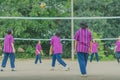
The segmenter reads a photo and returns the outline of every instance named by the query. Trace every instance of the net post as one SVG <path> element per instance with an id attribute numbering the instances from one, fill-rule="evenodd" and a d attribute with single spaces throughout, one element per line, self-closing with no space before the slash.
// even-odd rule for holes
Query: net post
<path id="1" fill-rule="evenodd" d="M 71 0 L 71 40 L 72 38 L 71 42 L 71 46 L 72 50 L 71 48 L 71 55 L 73 61 L 74 59 L 74 11 L 73 7 L 74 9 L 73 0 Z"/>

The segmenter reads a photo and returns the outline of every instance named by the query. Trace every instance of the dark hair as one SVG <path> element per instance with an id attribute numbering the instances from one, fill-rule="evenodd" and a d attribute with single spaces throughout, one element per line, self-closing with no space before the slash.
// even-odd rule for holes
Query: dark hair
<path id="1" fill-rule="evenodd" d="M 56 31 L 55 35 L 59 37 L 60 37 L 60 31 Z"/>
<path id="2" fill-rule="evenodd" d="M 86 22 L 87 21 L 81 21 L 80 24 L 81 27 L 84 28 L 88 28 L 88 26 Z"/>
<path id="3" fill-rule="evenodd" d="M 12 33 L 12 29 L 8 29 L 7 32 L 7 34 L 11 34 Z"/>

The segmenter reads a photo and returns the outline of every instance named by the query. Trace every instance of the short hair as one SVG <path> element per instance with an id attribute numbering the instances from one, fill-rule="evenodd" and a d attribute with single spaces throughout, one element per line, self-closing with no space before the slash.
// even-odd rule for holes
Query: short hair
<path id="1" fill-rule="evenodd" d="M 81 27 L 84 28 L 88 28 L 88 26 L 86 22 L 87 21 L 81 21 L 80 24 Z"/>
<path id="2" fill-rule="evenodd" d="M 8 29 L 7 32 L 7 34 L 11 34 L 12 33 L 12 29 Z"/>
<path id="3" fill-rule="evenodd" d="M 56 31 L 55 35 L 59 37 L 60 37 L 60 31 Z"/>

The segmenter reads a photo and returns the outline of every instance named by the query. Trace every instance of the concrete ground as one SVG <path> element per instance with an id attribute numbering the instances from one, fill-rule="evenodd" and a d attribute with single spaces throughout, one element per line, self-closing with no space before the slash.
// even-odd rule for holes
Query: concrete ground
<path id="1" fill-rule="evenodd" d="M 34 64 L 34 60 L 33 59 L 29 60 L 25 59 L 27 60 L 16 60 L 16 70 L 18 71 L 12 72 L 10 68 L 9 61 L 7 65 L 7 66 L 3 72 L 0 72 L 0 80 L 120 80 L 120 64 L 116 64 L 118 63 L 115 61 L 95 62 L 95 61 L 91 63 L 89 62 L 88 61 L 87 72 L 88 76 L 86 77 L 82 77 L 80 76 L 80 72 L 78 64 L 78 62 L 76 61 L 65 60 L 65 61 L 71 68 L 71 70 L 69 71 L 64 71 L 62 67 L 57 62 L 56 65 L 55 71 L 50 71 L 51 65 L 51 60 L 45 60 L 41 61 L 44 63 L 40 64 Z"/>

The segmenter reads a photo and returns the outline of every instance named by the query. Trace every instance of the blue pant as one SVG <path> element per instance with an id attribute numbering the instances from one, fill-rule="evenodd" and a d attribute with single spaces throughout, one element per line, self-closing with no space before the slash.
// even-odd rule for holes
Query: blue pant
<path id="1" fill-rule="evenodd" d="M 90 62 L 92 62 L 94 54 L 95 54 L 97 63 L 99 61 L 98 57 L 98 53 L 92 53 L 90 57 Z"/>
<path id="2" fill-rule="evenodd" d="M 11 68 L 15 68 L 15 57 L 14 53 L 4 53 L 4 57 L 2 63 L 1 67 L 2 65 L 2 67 L 6 67 L 6 62 L 7 64 L 8 57 L 10 57 L 10 60 Z"/>
<path id="3" fill-rule="evenodd" d="M 116 52 L 115 57 L 116 55 L 117 62 L 120 63 L 119 58 L 120 60 L 120 52 Z"/>
<path id="4" fill-rule="evenodd" d="M 80 68 L 81 74 L 86 74 L 86 69 L 88 57 L 88 53 L 78 52 L 77 53 L 79 66 Z"/>
<path id="5" fill-rule="evenodd" d="M 39 59 L 40 64 L 41 63 L 42 63 L 41 59 L 41 55 L 39 53 L 38 55 L 36 55 L 35 63 L 36 65 Z"/>
<path id="6" fill-rule="evenodd" d="M 52 59 L 52 67 L 55 67 L 56 60 L 57 58 L 57 60 L 62 66 L 66 67 L 66 63 L 62 60 L 61 55 L 62 54 L 53 54 Z"/>

